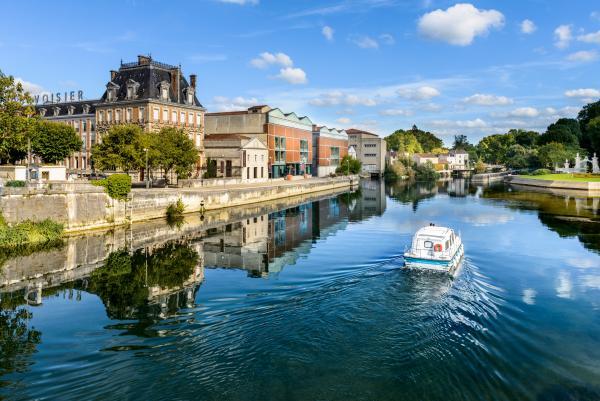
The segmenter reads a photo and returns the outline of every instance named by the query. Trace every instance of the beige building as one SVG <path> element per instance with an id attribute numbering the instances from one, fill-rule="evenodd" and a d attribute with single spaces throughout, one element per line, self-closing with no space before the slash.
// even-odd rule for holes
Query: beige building
<path id="1" fill-rule="evenodd" d="M 268 150 L 265 144 L 258 139 L 247 136 L 236 134 L 226 134 L 222 135 L 210 135 L 205 138 L 205 155 L 207 159 L 207 163 L 211 163 L 215 169 L 218 178 L 239 178 L 244 181 L 259 182 L 268 180 Z"/>
<path id="2" fill-rule="evenodd" d="M 110 79 L 106 86 L 106 90 L 101 98 L 96 104 L 96 126 L 101 141 L 102 134 L 108 130 L 112 125 L 123 124 L 137 124 L 147 131 L 158 131 L 164 127 L 173 127 L 184 130 L 193 141 L 200 154 L 199 170 L 204 164 L 204 116 L 205 110 L 196 97 L 196 75 L 190 75 L 188 82 L 182 73 L 180 66 L 174 66 L 154 61 L 150 56 L 138 56 L 137 62 L 127 63 L 121 63 L 119 70 L 110 72 Z"/>
<path id="3" fill-rule="evenodd" d="M 355 129 L 348 129 L 346 132 L 348 136 L 348 145 L 356 149 L 356 157 L 362 164 L 362 172 L 376 176 L 382 176 L 385 169 L 386 149 L 386 143 L 384 139 L 373 133 Z"/>

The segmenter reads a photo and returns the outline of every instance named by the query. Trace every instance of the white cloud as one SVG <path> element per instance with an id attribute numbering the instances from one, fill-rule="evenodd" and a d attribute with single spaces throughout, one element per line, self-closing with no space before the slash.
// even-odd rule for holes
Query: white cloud
<path id="1" fill-rule="evenodd" d="M 561 25 L 556 28 L 554 32 L 555 42 L 555 46 L 560 49 L 564 49 L 569 46 L 572 39 L 572 31 L 570 25 Z"/>
<path id="2" fill-rule="evenodd" d="M 432 125 L 440 127 L 468 128 L 485 128 L 489 126 L 483 119 L 477 118 L 473 120 L 435 120 L 431 122 Z"/>
<path id="3" fill-rule="evenodd" d="M 365 49 L 375 49 L 379 48 L 379 42 L 374 39 L 368 36 L 362 36 L 352 35 L 349 39 L 350 41 L 359 47 Z"/>
<path id="4" fill-rule="evenodd" d="M 333 41 L 334 31 L 330 26 L 324 26 L 322 29 L 322 33 L 325 38 L 329 41 Z"/>
<path id="5" fill-rule="evenodd" d="M 429 86 L 423 86 L 416 88 L 402 88 L 397 91 L 398 95 L 404 98 L 412 100 L 428 100 L 438 96 L 440 96 L 440 92 L 436 88 Z"/>
<path id="6" fill-rule="evenodd" d="M 390 34 L 384 33 L 379 36 L 379 38 L 383 43 L 387 45 L 391 45 L 395 44 L 395 37 Z"/>
<path id="7" fill-rule="evenodd" d="M 221 96 L 215 96 L 213 99 L 214 107 L 219 111 L 229 111 L 244 110 L 252 106 L 259 104 L 259 100 L 256 97 L 246 98 L 240 96 L 232 98 Z"/>
<path id="8" fill-rule="evenodd" d="M 600 44 L 600 31 L 597 31 L 597 32 L 580 35 L 577 38 L 577 40 L 582 42 L 589 43 Z"/>
<path id="9" fill-rule="evenodd" d="M 522 107 L 514 110 L 509 113 L 510 116 L 517 117 L 525 117 L 530 118 L 537 117 L 540 113 L 536 108 L 530 107 Z"/>
<path id="10" fill-rule="evenodd" d="M 250 61 L 251 65 L 255 67 L 260 69 L 264 69 L 271 65 L 280 65 L 284 67 L 292 67 L 293 63 L 292 59 L 284 53 L 279 53 L 273 54 L 269 52 L 264 52 L 259 55 L 259 57 Z"/>
<path id="11" fill-rule="evenodd" d="M 445 10 L 438 9 L 422 16 L 419 20 L 418 24 L 419 32 L 423 35 L 429 38 L 446 42 L 453 45 L 464 46 L 470 45 L 474 41 L 475 37 L 488 34 L 491 28 L 500 29 L 504 24 L 504 15 L 498 11 L 494 10 L 479 10 L 471 4 L 465 3 L 459 3 Z"/>
<path id="12" fill-rule="evenodd" d="M 20 83 L 23 87 L 23 89 L 31 95 L 38 95 L 50 93 L 47 91 L 41 86 L 37 84 L 27 81 L 26 81 L 19 77 L 16 77 L 15 80 L 16 83 Z"/>
<path id="13" fill-rule="evenodd" d="M 278 73 L 277 78 L 284 80 L 291 84 L 305 84 L 308 82 L 306 74 L 301 68 L 286 67 L 281 69 L 279 75 Z"/>
<path id="14" fill-rule="evenodd" d="M 563 298 L 570 299 L 572 296 L 572 289 L 573 287 L 570 275 L 564 271 L 559 272 L 556 287 L 556 293 L 558 297 Z"/>
<path id="15" fill-rule="evenodd" d="M 567 56 L 567 60 L 572 62 L 583 63 L 590 62 L 594 61 L 598 59 L 598 52 L 595 50 L 591 50 L 589 51 L 578 51 Z"/>
<path id="16" fill-rule="evenodd" d="M 579 89 L 568 90 L 565 92 L 565 96 L 573 98 L 591 98 L 600 97 L 600 90 L 591 88 L 583 88 Z"/>
<path id="17" fill-rule="evenodd" d="M 343 117 L 339 118 L 335 121 L 338 122 L 339 124 L 343 124 L 346 125 L 351 123 L 351 119 L 346 117 Z"/>
<path id="18" fill-rule="evenodd" d="M 359 105 L 371 107 L 377 105 L 377 101 L 369 97 L 365 97 L 354 94 L 348 94 L 341 91 L 332 91 L 325 94 L 321 94 L 316 98 L 309 101 L 310 105 L 321 107 L 327 107 L 340 105 L 355 106 Z"/>
<path id="19" fill-rule="evenodd" d="M 537 30 L 537 27 L 534 22 L 528 19 L 524 19 L 520 24 L 521 32 L 525 34 L 531 34 Z"/>
<path id="20" fill-rule="evenodd" d="M 400 109 L 384 109 L 386 110 L 382 110 L 378 113 L 382 116 L 409 116 L 413 114 L 410 110 Z"/>
<path id="21" fill-rule="evenodd" d="M 513 100 L 507 97 L 503 96 L 499 96 L 488 94 L 480 94 L 478 93 L 463 99 L 463 102 L 466 103 L 479 105 L 486 106 L 496 106 L 509 105 L 513 103 Z"/>
<path id="22" fill-rule="evenodd" d="M 259 0 L 218 0 L 219 2 L 231 4 L 244 5 L 255 5 L 259 4 Z"/>

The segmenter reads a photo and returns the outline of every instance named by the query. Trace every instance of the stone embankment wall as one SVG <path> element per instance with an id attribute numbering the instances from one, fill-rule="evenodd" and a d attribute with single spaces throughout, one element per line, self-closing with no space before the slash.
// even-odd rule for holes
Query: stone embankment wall
<path id="1" fill-rule="evenodd" d="M 550 180 L 523 178 L 516 176 L 512 176 L 510 177 L 506 177 L 506 181 L 512 184 L 531 186 L 552 189 L 564 189 L 580 191 L 587 191 L 594 194 L 600 194 L 600 182 L 588 182 L 572 181 Z"/>
<path id="2" fill-rule="evenodd" d="M 49 218 L 65 225 L 67 231 L 75 231 L 101 228 L 164 217 L 168 206 L 182 199 L 187 213 L 238 206 L 307 194 L 337 190 L 359 184 L 356 177 L 340 177 L 324 179 L 311 179 L 287 182 L 268 183 L 240 186 L 196 188 L 135 189 L 131 192 L 128 202 L 120 202 L 109 198 L 101 187 L 78 183 L 54 184 L 44 188 L 3 188 L 0 197 L 0 209 L 7 223 L 16 223 L 26 220 L 39 221 Z"/>

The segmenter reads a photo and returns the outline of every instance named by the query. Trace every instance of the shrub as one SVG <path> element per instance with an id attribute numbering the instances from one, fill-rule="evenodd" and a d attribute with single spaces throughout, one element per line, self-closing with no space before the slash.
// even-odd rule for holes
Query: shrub
<path id="1" fill-rule="evenodd" d="M 553 173 L 550 170 L 543 168 L 535 170 L 530 174 L 535 175 L 547 175 Z"/>
<path id="2" fill-rule="evenodd" d="M 176 203 L 172 204 L 169 205 L 166 212 L 167 218 L 171 219 L 175 219 L 180 217 L 184 214 L 185 206 L 181 199 L 178 199 Z"/>
<path id="3" fill-rule="evenodd" d="M 63 231 L 63 225 L 48 219 L 38 222 L 33 222 L 28 220 L 13 226 L 8 226 L 3 220 L 0 225 L 0 248 L 17 248 L 30 245 L 36 245 L 43 244 L 58 240 L 62 237 Z"/>
<path id="4" fill-rule="evenodd" d="M 415 166 L 415 176 L 418 181 L 434 181 L 439 179 L 440 175 L 434 168 L 432 164 L 429 161 L 428 163 Z"/>
<path id="5" fill-rule="evenodd" d="M 126 174 L 114 174 L 105 179 L 95 181 L 91 181 L 92 184 L 98 186 L 103 186 L 106 192 L 110 197 L 114 199 L 126 201 L 127 197 L 131 190 L 131 177 Z"/>
<path id="6" fill-rule="evenodd" d="M 20 187 L 24 187 L 26 186 L 26 182 L 21 180 L 9 180 L 11 181 L 7 181 L 5 185 L 7 187 L 13 187 L 15 188 Z"/>

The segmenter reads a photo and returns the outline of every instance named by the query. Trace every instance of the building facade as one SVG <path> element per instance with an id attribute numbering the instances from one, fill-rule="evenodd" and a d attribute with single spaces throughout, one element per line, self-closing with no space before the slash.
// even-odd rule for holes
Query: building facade
<path id="1" fill-rule="evenodd" d="M 207 159 L 207 163 L 213 164 L 212 170 L 209 165 L 208 171 L 215 170 L 217 178 L 239 178 L 243 181 L 259 182 L 268 180 L 268 151 L 266 145 L 262 143 L 259 139 L 237 134 L 209 135 L 205 140 L 205 155 Z"/>
<path id="2" fill-rule="evenodd" d="M 268 162 L 269 178 L 276 178 L 288 175 L 312 174 L 312 122 L 307 116 L 300 117 L 293 113 L 283 113 L 280 109 L 267 106 L 255 106 L 242 111 L 210 113 L 206 113 L 206 135 L 237 134 L 259 139 L 268 147 Z"/>
<path id="3" fill-rule="evenodd" d="M 139 55 L 137 62 L 127 63 L 121 63 L 119 70 L 110 72 L 110 78 L 103 95 L 97 103 L 95 108 L 97 130 L 101 140 L 102 135 L 113 125 L 124 124 L 137 124 L 147 131 L 156 132 L 165 127 L 172 127 L 184 130 L 195 145 L 200 155 L 198 170 L 204 165 L 204 117 L 205 109 L 196 97 L 196 75 L 190 75 L 189 83 L 182 73 L 180 66 L 174 66 L 154 61 L 151 57 Z"/>
<path id="4" fill-rule="evenodd" d="M 324 126 L 320 127 L 315 125 L 313 128 L 312 142 L 313 150 L 313 156 L 312 169 L 313 175 L 320 177 L 324 177 L 334 173 L 339 166 L 341 161 L 348 153 L 348 136 L 345 130 L 338 130 L 334 128 L 328 128 Z"/>
<path id="5" fill-rule="evenodd" d="M 467 151 L 461 150 L 450 150 L 448 155 L 439 155 L 440 163 L 448 164 L 449 170 L 465 170 L 469 169 L 469 155 Z"/>
<path id="6" fill-rule="evenodd" d="M 385 170 L 386 149 L 386 143 L 384 139 L 375 134 L 357 129 L 348 129 L 347 131 L 349 146 L 353 146 L 356 150 L 357 159 L 362 162 L 362 172 L 368 174 L 379 176 L 382 176 Z"/>
<path id="7" fill-rule="evenodd" d="M 82 141 L 82 147 L 80 151 L 76 152 L 62 163 L 69 171 L 86 174 L 90 173 L 92 168 L 91 157 L 91 149 L 97 140 L 95 112 L 95 103 L 99 100 L 90 100 L 86 101 L 81 101 L 62 103 L 47 103 L 36 107 L 37 112 L 41 118 L 51 121 L 64 123 L 74 128 L 74 129 Z"/>

